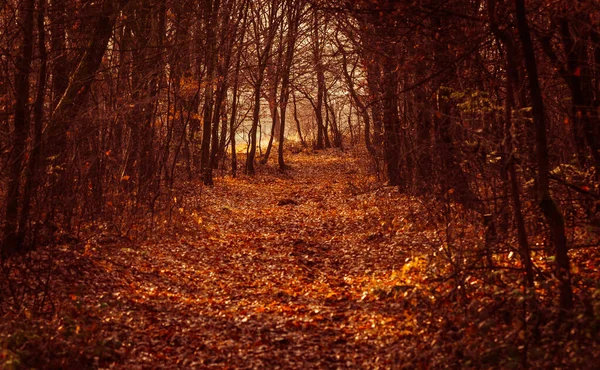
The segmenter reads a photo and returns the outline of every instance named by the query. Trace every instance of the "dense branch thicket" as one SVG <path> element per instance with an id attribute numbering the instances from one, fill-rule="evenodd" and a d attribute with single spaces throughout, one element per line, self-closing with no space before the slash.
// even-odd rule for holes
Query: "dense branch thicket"
<path id="1" fill-rule="evenodd" d="M 598 67 L 600 52 L 598 41 L 598 4 L 590 1 L 547 3 L 540 1 L 527 4 L 491 0 L 486 2 L 468 1 L 406 3 L 393 1 L 370 1 L 348 2 L 343 9 L 337 9 L 340 29 L 352 43 L 352 48 L 365 67 L 366 92 L 362 97 L 357 94 L 352 77 L 345 72 L 348 89 L 358 110 L 371 110 L 362 116 L 366 127 L 370 127 L 369 119 L 373 120 L 374 141 L 365 133 L 367 149 L 374 142 L 383 157 L 389 182 L 409 193 L 433 192 L 436 201 L 449 200 L 482 217 L 484 223 L 501 231 L 498 235 L 505 239 L 513 228 L 518 235 L 519 251 L 530 287 L 534 280 L 527 230 L 537 235 L 537 226 L 526 225 L 523 214 L 525 204 L 527 214 L 543 213 L 551 238 L 547 241 L 553 250 L 560 293 L 560 308 L 570 309 L 573 301 L 566 229 L 576 230 L 591 224 L 598 228 L 598 182 L 600 170 L 598 159 L 600 76 Z M 337 42 L 345 69 L 347 64 L 344 44 Z M 569 226 L 565 222 L 565 211 L 571 216 Z"/>

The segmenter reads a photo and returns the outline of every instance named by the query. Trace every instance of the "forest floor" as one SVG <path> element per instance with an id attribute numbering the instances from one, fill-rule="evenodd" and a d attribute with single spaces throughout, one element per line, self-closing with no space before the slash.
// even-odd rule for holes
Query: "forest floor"
<path id="1" fill-rule="evenodd" d="M 522 322 L 509 305 L 496 304 L 492 301 L 460 300 L 452 290 L 453 279 L 430 279 L 443 273 L 428 257 L 443 249 L 443 235 L 422 202 L 383 185 L 367 172 L 361 158 L 352 154 L 329 151 L 316 154 L 300 153 L 289 157 L 290 171 L 281 174 L 273 166 L 261 166 L 257 177 L 217 178 L 214 188 L 198 187 L 195 194 L 183 200 L 169 220 L 157 225 L 142 243 L 100 235 L 76 246 L 65 245 L 34 253 L 33 260 L 53 259 L 51 272 L 40 262 L 37 277 L 48 289 L 45 295 L 36 294 L 37 306 L 48 307 L 47 313 L 34 313 L 25 308 L 7 309 L 12 299 L 5 299 L 0 324 L 0 368 L 105 368 L 130 369 L 179 368 L 370 368 L 519 367 L 525 364 L 527 350 L 540 367 L 557 363 L 553 353 L 536 354 Z M 570 352 L 573 358 L 560 359 L 583 369 L 598 359 L 598 339 L 589 337 L 592 333 L 583 333 Z M 588 357 L 580 358 L 584 346 L 594 352 Z M 471 285 L 484 284 L 475 278 L 465 278 Z M 536 350 L 552 349 L 547 343 Z"/>

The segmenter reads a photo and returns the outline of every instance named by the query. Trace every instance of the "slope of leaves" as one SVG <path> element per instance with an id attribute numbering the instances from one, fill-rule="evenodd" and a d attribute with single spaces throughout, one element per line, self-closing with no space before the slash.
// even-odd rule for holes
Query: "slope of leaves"
<path id="1" fill-rule="evenodd" d="M 600 359 L 598 253 L 592 249 L 574 254 L 576 267 L 581 270 L 580 301 L 569 326 L 559 327 L 552 319 L 552 279 L 539 286 L 535 295 L 520 288 L 518 264 L 507 253 L 495 255 L 498 264 L 513 267 L 484 273 L 466 252 L 482 246 L 483 231 L 472 224 L 461 224 L 461 239 L 450 240 L 448 226 L 458 227 L 460 221 L 439 217 L 419 199 L 409 198 L 362 172 L 361 158 L 348 153 L 325 152 L 318 154 L 299 154 L 291 157 L 292 170 L 284 175 L 266 166 L 257 178 L 222 178 L 214 188 L 190 188 L 194 195 L 177 201 L 180 207 L 153 228 L 151 235 L 143 242 L 132 242 L 125 238 L 97 237 L 76 245 L 61 245 L 37 251 L 3 266 L 2 317 L 0 324 L 0 363 L 6 368 L 321 368 L 485 367 L 562 366 L 589 368 Z M 21 309 L 14 308 L 15 295 L 8 291 L 19 281 L 30 290 L 21 290 Z M 540 275 L 551 268 L 539 263 Z"/>

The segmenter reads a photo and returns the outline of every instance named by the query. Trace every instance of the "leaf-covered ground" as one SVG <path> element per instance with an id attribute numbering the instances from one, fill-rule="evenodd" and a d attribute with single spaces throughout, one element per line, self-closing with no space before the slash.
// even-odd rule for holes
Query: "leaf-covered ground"
<path id="1" fill-rule="evenodd" d="M 522 367 L 532 358 L 534 367 L 559 366 L 590 368 L 599 357 L 597 333 L 600 322 L 584 315 L 569 328 L 574 333 L 559 344 L 557 337 L 546 338 L 546 322 L 535 321 L 542 338 L 532 339 L 527 307 L 523 308 L 523 316 L 512 308 L 527 305 L 527 297 L 508 275 L 495 278 L 506 282 L 491 284 L 476 276 L 460 276 L 465 292 L 455 291 L 457 278 L 433 256 L 448 252 L 439 224 L 419 200 L 407 198 L 392 188 L 383 186 L 361 169 L 366 167 L 350 153 L 330 153 L 298 154 L 290 158 L 291 171 L 284 174 L 265 166 L 256 178 L 219 178 L 214 188 L 190 188 L 188 197 L 179 200 L 169 220 L 156 225 L 143 243 L 133 243 L 124 238 L 98 236 L 78 245 L 65 245 L 35 252 L 29 257 L 38 290 L 46 288 L 48 294 L 35 294 L 37 307 L 47 307 L 46 314 L 8 308 L 12 300 L 5 297 L 0 325 L 0 364 L 7 368 L 105 368 L 130 369 L 179 368 L 365 368 Z M 465 225 L 463 243 L 480 243 L 483 236 Z M 591 296 L 590 308 L 597 314 L 599 296 Z M 18 266 L 4 267 L 13 276 L 19 274 Z M 598 262 L 597 252 L 586 256 L 586 261 Z"/>

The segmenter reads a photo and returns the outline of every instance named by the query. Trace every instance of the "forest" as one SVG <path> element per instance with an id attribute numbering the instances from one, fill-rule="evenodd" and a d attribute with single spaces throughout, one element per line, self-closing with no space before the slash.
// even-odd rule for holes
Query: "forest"
<path id="1" fill-rule="evenodd" d="M 527 368 L 594 369 L 600 360 L 600 2 L 593 0 L 0 0 L 0 369 L 264 369 L 436 369 L 450 368 L 523 369 Z"/>

